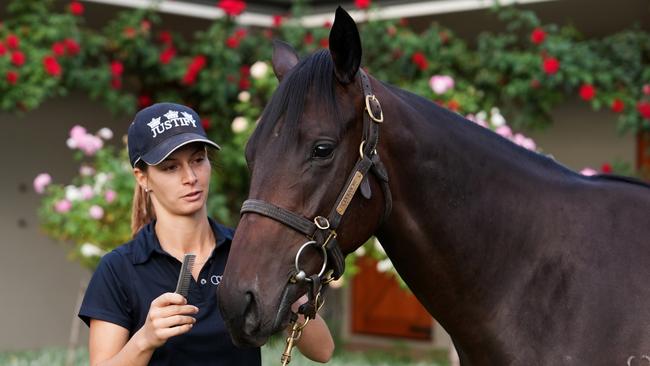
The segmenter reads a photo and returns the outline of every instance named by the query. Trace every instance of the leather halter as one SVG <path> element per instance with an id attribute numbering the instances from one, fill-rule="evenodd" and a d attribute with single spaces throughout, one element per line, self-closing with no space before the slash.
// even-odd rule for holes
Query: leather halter
<path id="1" fill-rule="evenodd" d="M 365 101 L 364 126 L 363 139 L 360 146 L 360 157 L 348 178 L 344 189 L 340 192 L 335 204 L 328 217 L 318 216 L 311 220 L 285 209 L 264 201 L 255 199 L 249 199 L 244 202 L 240 211 L 242 215 L 248 213 L 257 213 L 271 218 L 282 223 L 307 236 L 312 242 L 305 243 L 303 247 L 308 244 L 314 244 L 325 250 L 324 269 L 329 257 L 332 261 L 330 270 L 327 274 L 327 278 L 321 278 L 323 271 L 317 275 L 323 284 L 338 278 L 343 274 L 345 266 L 345 258 L 336 240 L 336 231 L 344 214 L 363 180 L 367 178 L 367 172 L 372 171 L 379 180 L 385 199 L 385 206 L 382 221 L 388 216 L 392 208 L 392 200 L 388 182 L 388 176 L 386 170 L 377 153 L 376 148 L 379 138 L 379 126 L 383 121 L 383 114 L 380 103 L 372 92 L 370 81 L 366 73 L 360 68 L 358 72 Z M 297 267 L 291 282 L 298 280 L 312 280 L 303 273 L 297 276 L 301 271 Z M 300 253 L 300 250 L 296 258 L 296 268 Z"/>

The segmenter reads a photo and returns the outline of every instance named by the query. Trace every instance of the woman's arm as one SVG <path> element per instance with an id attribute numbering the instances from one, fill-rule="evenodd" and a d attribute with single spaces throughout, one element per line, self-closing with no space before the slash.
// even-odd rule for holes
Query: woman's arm
<path id="1" fill-rule="evenodd" d="M 166 293 L 155 299 L 152 303 L 144 325 L 129 340 L 129 332 L 126 328 L 109 322 L 92 319 L 90 325 L 89 352 L 89 362 L 91 366 L 109 366 L 113 365 L 136 366 L 147 365 L 156 348 L 160 347 L 171 337 L 188 332 L 195 322 L 195 318 L 183 314 L 195 314 L 199 311 L 195 306 L 187 305 L 185 298 L 178 294 Z"/>
<path id="2" fill-rule="evenodd" d="M 332 356 L 335 346 L 331 334 L 327 325 L 323 319 L 317 314 L 315 319 L 310 320 L 303 330 L 301 336 L 296 344 L 302 354 L 313 361 L 324 363 L 328 362 Z M 297 312 L 297 307 L 308 299 L 304 296 L 291 307 Z M 300 314 L 298 322 L 304 322 L 304 317 Z"/>

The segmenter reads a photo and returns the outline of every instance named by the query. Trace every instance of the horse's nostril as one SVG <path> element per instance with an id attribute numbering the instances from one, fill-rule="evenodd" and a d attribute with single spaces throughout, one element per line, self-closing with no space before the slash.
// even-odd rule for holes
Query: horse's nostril
<path id="1" fill-rule="evenodd" d="M 244 334 L 251 335 L 259 329 L 259 320 L 258 307 L 256 303 L 254 295 L 249 291 L 245 295 L 245 307 L 243 315 L 244 317 Z"/>

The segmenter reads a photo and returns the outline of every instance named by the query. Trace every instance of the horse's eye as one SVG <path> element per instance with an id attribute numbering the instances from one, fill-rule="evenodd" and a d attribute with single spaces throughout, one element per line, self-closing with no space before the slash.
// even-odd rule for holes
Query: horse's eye
<path id="1" fill-rule="evenodd" d="M 317 158 L 327 158 L 331 156 L 334 150 L 334 145 L 330 143 L 320 143 L 314 147 L 312 153 L 312 157 Z"/>

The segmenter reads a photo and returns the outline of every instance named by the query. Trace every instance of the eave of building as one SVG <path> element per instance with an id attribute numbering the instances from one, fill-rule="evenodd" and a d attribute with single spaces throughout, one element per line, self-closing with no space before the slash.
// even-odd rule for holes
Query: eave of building
<path id="1" fill-rule="evenodd" d="M 369 11 L 364 11 L 353 9 L 347 9 L 351 16 L 358 22 L 363 22 L 369 19 L 373 20 L 406 18 L 484 9 L 494 6 L 494 0 L 436 0 L 432 1 L 407 1 L 383 5 Z M 210 5 L 202 3 L 187 1 L 178 1 L 164 0 L 160 1 L 144 0 L 84 0 L 84 1 L 130 8 L 139 8 L 156 7 L 158 12 L 204 19 L 215 19 L 225 16 L 224 12 L 216 6 L 216 0 Z M 275 14 L 282 14 L 285 10 L 269 8 L 265 11 L 247 10 L 235 19 L 239 24 L 252 26 L 269 27 L 273 25 L 273 18 Z M 317 27 L 333 20 L 333 9 L 326 12 L 321 11 L 308 14 L 302 17 L 300 21 L 304 27 Z M 560 0 L 499 0 L 500 5 L 540 3 Z"/>

